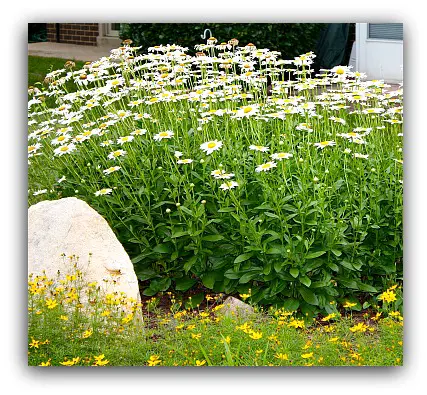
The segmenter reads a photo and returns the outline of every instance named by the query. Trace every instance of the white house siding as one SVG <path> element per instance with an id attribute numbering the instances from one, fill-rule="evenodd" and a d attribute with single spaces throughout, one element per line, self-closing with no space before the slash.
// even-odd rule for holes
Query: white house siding
<path id="1" fill-rule="evenodd" d="M 403 39 L 396 39 L 399 35 L 395 33 L 399 30 L 399 24 L 394 24 L 386 26 L 390 24 L 376 24 L 376 34 L 370 33 L 378 37 L 390 37 L 388 38 L 369 38 L 369 23 L 356 23 L 356 55 L 355 70 L 366 73 L 368 79 L 383 79 L 387 82 L 396 83 L 403 81 Z"/>

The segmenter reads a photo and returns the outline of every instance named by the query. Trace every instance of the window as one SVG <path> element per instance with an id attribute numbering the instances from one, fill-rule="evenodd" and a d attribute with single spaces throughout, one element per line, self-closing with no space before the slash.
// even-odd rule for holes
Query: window
<path id="1" fill-rule="evenodd" d="M 383 23 L 375 24 L 368 23 L 368 39 L 394 40 L 403 40 L 403 23 Z"/>
<path id="2" fill-rule="evenodd" d="M 109 36 L 118 37 L 119 35 L 120 27 L 120 23 L 108 23 L 106 27 L 106 35 Z"/>

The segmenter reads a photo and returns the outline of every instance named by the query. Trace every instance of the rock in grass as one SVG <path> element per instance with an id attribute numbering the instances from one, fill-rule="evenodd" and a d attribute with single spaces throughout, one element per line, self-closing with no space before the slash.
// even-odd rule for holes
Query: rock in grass
<path id="1" fill-rule="evenodd" d="M 128 298 L 132 298 L 139 302 L 140 298 L 137 278 L 131 260 L 111 229 L 106 220 L 86 203 L 73 197 L 52 201 L 43 201 L 30 207 L 28 211 L 28 272 L 38 276 L 44 272 L 48 278 L 58 278 L 58 271 L 62 277 L 75 271 L 73 264 L 77 264 L 77 269 L 81 271 L 84 281 L 89 283 L 96 281 L 107 293 L 118 292 L 124 292 Z"/>
<path id="2" fill-rule="evenodd" d="M 249 305 L 236 298 L 229 296 L 224 302 L 224 307 L 220 310 L 222 314 L 229 316 L 247 316 L 253 314 L 254 314 L 254 308 Z"/>

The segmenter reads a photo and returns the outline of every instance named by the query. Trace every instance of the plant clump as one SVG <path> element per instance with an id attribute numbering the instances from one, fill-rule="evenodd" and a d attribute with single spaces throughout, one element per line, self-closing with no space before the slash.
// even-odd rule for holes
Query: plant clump
<path id="1" fill-rule="evenodd" d="M 196 56 L 187 55 L 187 48 L 176 45 L 158 45 L 141 54 L 129 42 L 110 54 L 77 70 L 68 62 L 66 68 L 49 72 L 45 88 L 32 88 L 28 105 L 29 205 L 47 199 L 75 196 L 85 201 L 105 217 L 132 258 L 138 278 L 147 283 L 143 294 L 150 296 L 170 290 L 185 291 L 198 284 L 213 292 L 245 294 L 251 288 L 250 302 L 265 305 L 275 305 L 293 311 L 297 309 L 309 315 L 338 313 L 333 302 L 360 296 L 358 304 L 367 302 L 372 295 L 402 279 L 403 141 L 403 88 L 390 92 L 383 80 L 366 81 L 366 76 L 344 65 L 315 74 L 311 68 L 315 55 L 310 52 L 290 60 L 281 60 L 279 52 L 236 43 L 217 43 L 208 40 L 207 44 L 196 45 Z M 75 90 L 67 89 L 72 82 Z"/>

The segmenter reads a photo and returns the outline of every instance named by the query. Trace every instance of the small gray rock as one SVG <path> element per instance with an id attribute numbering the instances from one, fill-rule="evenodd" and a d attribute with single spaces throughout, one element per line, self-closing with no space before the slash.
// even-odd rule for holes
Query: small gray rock
<path id="1" fill-rule="evenodd" d="M 254 314 L 254 308 L 238 299 L 231 296 L 229 296 L 224 302 L 224 307 L 219 311 L 223 314 L 227 316 L 236 316 L 234 317 L 241 316 L 248 316 Z"/>

